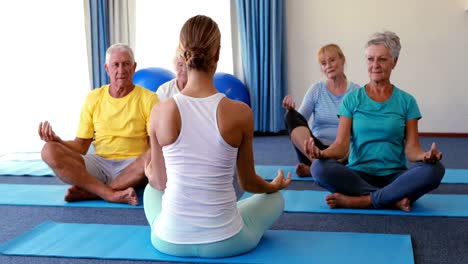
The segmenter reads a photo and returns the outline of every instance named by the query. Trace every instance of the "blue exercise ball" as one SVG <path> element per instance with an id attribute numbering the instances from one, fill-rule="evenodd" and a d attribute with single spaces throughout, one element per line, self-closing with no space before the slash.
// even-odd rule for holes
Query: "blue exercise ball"
<path id="1" fill-rule="evenodd" d="M 147 68 L 143 68 L 135 72 L 133 79 L 133 83 L 141 86 L 154 92 L 158 89 L 160 85 L 175 78 L 175 74 L 171 71 L 164 68 L 156 67 L 151 67 Z"/>
<path id="2" fill-rule="evenodd" d="M 248 91 L 244 84 L 236 77 L 231 74 L 220 72 L 216 72 L 214 76 L 214 85 L 218 91 L 225 94 L 229 99 L 241 101 L 245 103 L 251 108 L 250 100 L 250 96 Z"/>

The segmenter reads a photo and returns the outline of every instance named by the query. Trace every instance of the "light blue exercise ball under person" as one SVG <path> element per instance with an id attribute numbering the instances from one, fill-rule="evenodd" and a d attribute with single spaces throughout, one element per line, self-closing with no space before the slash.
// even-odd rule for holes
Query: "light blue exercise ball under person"
<path id="1" fill-rule="evenodd" d="M 227 73 L 219 72 L 214 73 L 214 85 L 219 92 L 223 93 L 230 99 L 244 102 L 251 108 L 250 100 L 250 96 L 248 91 L 246 87 L 238 78 L 231 74 Z"/>
<path id="2" fill-rule="evenodd" d="M 175 78 L 177 76 L 173 72 L 167 69 L 159 67 L 151 67 L 147 68 L 143 68 L 136 71 L 133 77 L 134 84 L 139 85 L 154 92 L 158 89 L 160 85 Z"/>

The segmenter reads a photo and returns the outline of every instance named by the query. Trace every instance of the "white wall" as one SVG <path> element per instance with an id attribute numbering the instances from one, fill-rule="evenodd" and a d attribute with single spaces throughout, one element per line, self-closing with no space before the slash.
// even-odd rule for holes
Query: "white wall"
<path id="1" fill-rule="evenodd" d="M 321 46 L 328 43 L 336 43 L 341 46 L 347 58 L 346 73 L 349 79 L 363 85 L 368 81 L 364 52 L 364 46 L 370 35 L 376 31 L 389 30 L 396 32 L 401 38 L 402 48 L 398 64 L 392 74 L 392 81 L 396 86 L 413 94 L 416 98 L 423 116 L 419 124 L 420 132 L 468 133 L 468 13 L 465 9 L 465 0 L 352 0 L 291 0 L 285 2 L 288 57 L 288 93 L 292 94 L 299 105 L 308 87 L 314 82 L 323 79 L 316 58 L 316 53 Z"/>

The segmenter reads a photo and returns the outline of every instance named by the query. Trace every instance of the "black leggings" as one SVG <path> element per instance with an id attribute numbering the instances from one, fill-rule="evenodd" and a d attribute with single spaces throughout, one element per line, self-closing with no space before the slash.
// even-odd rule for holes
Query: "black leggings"
<path id="1" fill-rule="evenodd" d="M 285 123 L 289 134 L 297 127 L 303 126 L 307 128 L 309 131 L 310 135 L 314 140 L 315 145 L 321 150 L 328 148 L 328 146 L 323 144 L 322 142 L 313 135 L 311 129 L 309 128 L 307 120 L 298 112 L 293 109 L 285 112 Z M 300 163 L 306 164 L 307 166 L 311 166 L 311 162 L 295 145 L 294 148 L 297 154 Z"/>

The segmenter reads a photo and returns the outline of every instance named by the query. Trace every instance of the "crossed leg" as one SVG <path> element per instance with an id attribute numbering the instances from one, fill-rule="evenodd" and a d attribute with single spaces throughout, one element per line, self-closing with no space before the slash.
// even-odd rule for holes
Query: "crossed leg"
<path id="1" fill-rule="evenodd" d="M 404 211 L 411 211 L 413 203 L 422 196 L 438 187 L 445 172 L 444 166 L 438 162 L 434 164 L 419 162 L 414 166 L 407 170 L 386 176 L 377 176 L 351 170 L 336 160 L 328 159 L 326 160 L 319 160 L 314 163 L 312 167 L 315 180 L 322 187 L 331 192 L 326 198 L 326 202 L 330 208 L 395 208 Z"/>
<path id="2" fill-rule="evenodd" d="M 305 153 L 304 142 L 311 137 L 313 138 L 315 143 L 318 148 L 322 150 L 328 147 L 321 142 L 321 141 L 314 137 L 308 125 L 308 122 L 300 113 L 293 109 L 290 109 L 285 114 L 285 120 L 286 126 L 290 135 L 291 140 L 295 148 L 295 150 L 298 156 L 299 162 L 296 168 L 296 174 L 301 177 L 310 177 L 311 175 L 310 167 L 314 160 L 310 160 Z"/>
<path id="3" fill-rule="evenodd" d="M 309 139 L 311 136 L 310 131 L 308 127 L 302 126 L 298 126 L 291 131 L 290 136 L 292 142 L 297 150 L 305 157 L 307 157 L 305 152 L 304 145 L 305 140 Z M 296 165 L 296 174 L 301 177 L 306 177 L 311 176 L 310 169 L 310 165 L 303 162 L 300 162 L 300 163 Z M 313 163 L 313 159 L 310 163 L 310 164 Z"/>
<path id="4" fill-rule="evenodd" d="M 128 166 L 115 180 L 106 185 L 89 173 L 86 169 L 84 161 L 80 154 L 57 142 L 49 142 L 44 145 L 42 152 L 42 158 L 54 172 L 57 177 L 64 182 L 71 185 L 64 198 L 68 202 L 101 198 L 109 202 L 124 203 L 134 205 L 138 205 L 138 198 L 136 193 L 134 187 L 145 184 L 144 167 L 144 162 L 145 158 L 149 158 L 149 152 L 145 153 Z"/>
<path id="5" fill-rule="evenodd" d="M 354 196 L 350 196 L 335 192 L 331 194 L 327 195 L 325 200 L 327 204 L 330 208 L 372 208 L 371 195 Z M 411 203 L 410 199 L 406 197 L 394 203 L 394 208 L 399 209 L 406 212 L 411 212 Z"/>

